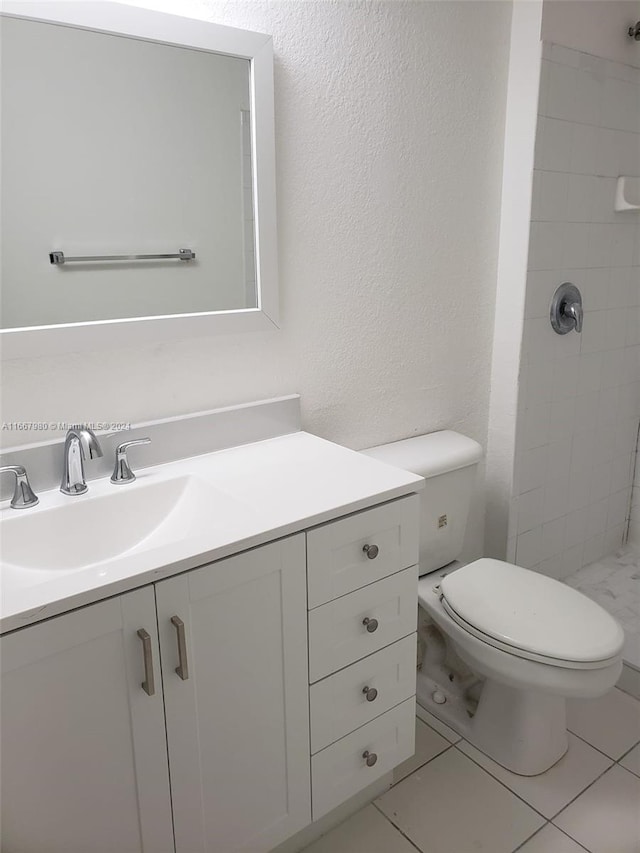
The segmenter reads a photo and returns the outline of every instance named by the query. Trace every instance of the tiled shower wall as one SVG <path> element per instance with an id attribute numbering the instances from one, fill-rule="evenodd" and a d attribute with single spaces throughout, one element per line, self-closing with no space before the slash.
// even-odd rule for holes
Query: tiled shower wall
<path id="1" fill-rule="evenodd" d="M 544 44 L 538 117 L 516 443 L 516 461 L 510 513 L 508 559 L 559 579 L 622 545 L 629 513 L 640 404 L 640 216 L 636 213 L 614 213 L 615 186 L 618 175 L 640 175 L 640 70 L 562 47 Z M 582 291 L 585 314 L 583 333 L 554 334 L 549 321 L 549 304 L 557 285 L 571 280 Z"/>

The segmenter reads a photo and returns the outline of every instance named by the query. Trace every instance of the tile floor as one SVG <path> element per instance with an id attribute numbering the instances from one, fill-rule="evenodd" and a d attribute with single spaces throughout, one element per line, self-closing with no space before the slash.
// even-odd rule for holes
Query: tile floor
<path id="1" fill-rule="evenodd" d="M 640 548 L 629 546 L 611 555 L 584 567 L 564 579 L 565 583 L 577 589 L 602 606 L 618 619 L 625 632 L 624 660 L 635 668 L 640 670 Z"/>
<path id="2" fill-rule="evenodd" d="M 552 769 L 537 777 L 524 778 L 504 770 L 426 712 L 420 711 L 425 721 L 417 720 L 415 756 L 396 769 L 393 788 L 307 848 L 306 853 L 495 853 L 640 853 L 640 702 L 617 689 L 598 700 L 575 700 L 569 703 L 570 746 L 566 755 Z"/>

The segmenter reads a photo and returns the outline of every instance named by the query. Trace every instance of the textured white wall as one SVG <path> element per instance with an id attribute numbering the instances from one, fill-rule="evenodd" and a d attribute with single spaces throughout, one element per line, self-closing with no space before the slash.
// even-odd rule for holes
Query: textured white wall
<path id="1" fill-rule="evenodd" d="M 137 421 L 300 391 L 305 429 L 356 449 L 444 427 L 457 429 L 486 444 L 506 86 L 511 8 L 507 2 L 349 2 L 249 0 L 157 0 L 138 4 L 273 34 L 275 54 L 275 91 L 282 327 L 278 332 L 191 340 L 129 350 L 18 360 L 4 364 L 3 420 Z M 476 553 L 482 544 L 481 512 L 476 508 L 473 537 Z M 6 432 L 0 435 L 6 445 L 25 442 Z"/>

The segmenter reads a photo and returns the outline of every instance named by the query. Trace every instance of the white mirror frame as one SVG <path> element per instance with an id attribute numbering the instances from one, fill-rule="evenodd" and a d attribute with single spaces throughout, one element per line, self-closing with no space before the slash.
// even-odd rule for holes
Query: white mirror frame
<path id="1" fill-rule="evenodd" d="M 273 86 L 273 50 L 271 36 L 102 0 L 60 2 L 52 0 L 2 0 L 2 15 L 29 19 L 230 55 L 250 60 L 250 81 L 252 128 L 253 178 L 258 304 L 256 308 L 211 312 L 133 318 L 17 328 L 0 331 L 0 345 L 4 359 L 119 347 L 228 333 L 274 329 L 279 325 Z"/>

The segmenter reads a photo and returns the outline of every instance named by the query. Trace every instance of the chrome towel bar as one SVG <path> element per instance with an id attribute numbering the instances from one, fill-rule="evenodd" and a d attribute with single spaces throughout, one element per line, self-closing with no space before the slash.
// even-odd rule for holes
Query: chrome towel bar
<path id="1" fill-rule="evenodd" d="M 191 249 L 180 249 L 178 253 L 164 254 L 143 254 L 121 255 L 85 256 L 66 257 L 62 251 L 54 251 L 48 254 L 51 265 L 60 265 L 71 262 L 125 261 L 147 260 L 168 259 L 178 259 L 182 261 L 189 261 L 195 259 L 196 255 Z"/>

